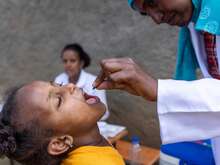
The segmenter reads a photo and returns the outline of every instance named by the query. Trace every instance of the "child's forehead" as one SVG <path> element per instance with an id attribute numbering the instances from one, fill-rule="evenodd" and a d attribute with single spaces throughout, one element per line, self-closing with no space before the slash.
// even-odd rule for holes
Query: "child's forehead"
<path id="1" fill-rule="evenodd" d="M 38 87 L 41 88 L 49 86 L 51 84 L 49 82 L 41 81 L 33 81 L 28 84 L 26 86 L 30 88 L 33 87 L 31 88 L 36 87 L 34 88 Z"/>
<path id="2" fill-rule="evenodd" d="M 42 81 L 34 81 L 25 85 L 20 89 L 18 93 L 21 94 L 31 94 L 38 91 L 38 92 L 44 90 L 49 87 L 49 83 Z"/>
<path id="3" fill-rule="evenodd" d="M 46 97 L 48 97 L 49 89 L 49 83 L 38 81 L 37 82 L 33 82 L 28 84 L 24 86 L 18 91 L 17 96 L 17 101 L 18 105 L 22 106 L 23 107 L 28 105 L 29 107 L 30 108 L 39 107 L 43 106 L 45 101 L 46 101 Z"/>
<path id="4" fill-rule="evenodd" d="M 34 83 L 30 83 L 24 86 L 18 91 L 17 96 L 17 100 L 18 112 L 19 118 L 23 118 L 24 120 L 23 122 L 32 120 L 42 116 L 42 114 L 48 113 L 49 107 L 46 101 L 47 95 L 47 90 L 44 88 L 48 86 L 47 84 L 49 83 L 41 82 L 32 82 Z"/>

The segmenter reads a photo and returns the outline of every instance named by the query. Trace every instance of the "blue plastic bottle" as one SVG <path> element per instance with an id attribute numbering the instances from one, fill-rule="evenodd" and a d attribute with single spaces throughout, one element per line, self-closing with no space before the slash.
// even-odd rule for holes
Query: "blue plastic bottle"
<path id="1" fill-rule="evenodd" d="M 132 165 L 139 165 L 138 161 L 139 163 L 141 160 L 141 153 L 140 155 L 141 149 L 140 142 L 140 138 L 136 136 L 133 136 L 131 140 L 132 146 L 130 153 L 131 160 L 129 164 Z"/>

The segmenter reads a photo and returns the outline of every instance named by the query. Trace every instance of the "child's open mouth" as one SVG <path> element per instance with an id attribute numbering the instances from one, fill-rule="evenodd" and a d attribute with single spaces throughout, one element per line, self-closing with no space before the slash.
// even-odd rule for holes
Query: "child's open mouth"
<path id="1" fill-rule="evenodd" d="M 86 93 L 84 93 L 84 97 L 86 101 L 87 104 L 95 104 L 100 102 L 100 100 L 97 96 L 93 96 L 89 95 Z"/>

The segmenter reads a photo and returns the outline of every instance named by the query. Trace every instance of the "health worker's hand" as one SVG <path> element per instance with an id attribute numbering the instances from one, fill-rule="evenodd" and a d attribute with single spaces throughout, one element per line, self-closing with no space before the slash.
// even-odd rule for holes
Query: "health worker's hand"
<path id="1" fill-rule="evenodd" d="M 93 87 L 95 87 L 98 89 L 117 89 L 124 90 L 132 94 L 139 96 L 141 96 L 146 99 L 150 101 L 156 101 L 157 99 L 157 89 L 158 81 L 153 78 L 142 70 L 131 58 L 113 58 L 111 59 L 105 59 L 101 61 L 101 70 L 97 78 L 93 84 Z"/>

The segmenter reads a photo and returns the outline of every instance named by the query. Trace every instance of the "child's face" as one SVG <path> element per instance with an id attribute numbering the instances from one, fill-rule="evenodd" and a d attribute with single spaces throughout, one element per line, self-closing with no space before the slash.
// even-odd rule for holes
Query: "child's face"
<path id="1" fill-rule="evenodd" d="M 93 98 L 84 95 L 82 91 L 74 85 L 70 84 L 62 86 L 40 81 L 36 81 L 24 86 L 24 87 L 19 90 L 17 96 L 18 106 L 20 106 L 22 110 L 21 115 L 23 115 L 24 123 L 34 119 L 39 119 L 41 126 L 44 128 L 52 129 L 59 133 L 64 134 L 68 134 L 74 136 L 83 135 L 81 134 L 86 133 L 96 126 L 96 122 L 100 119 L 105 112 L 105 108 L 104 104 L 100 102 L 98 98 Z"/>

